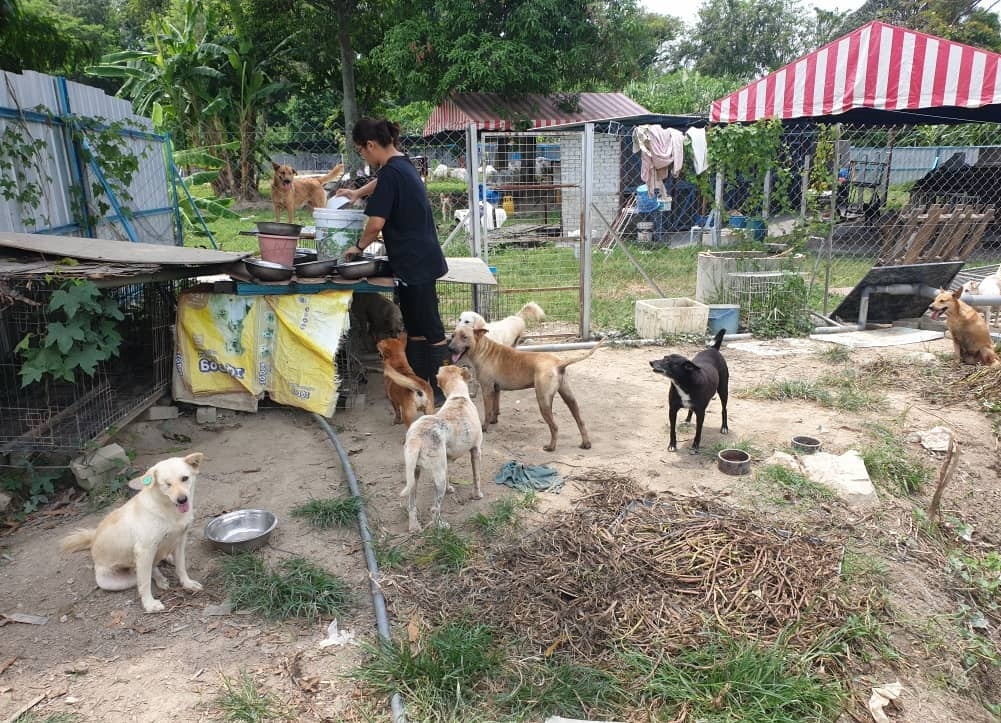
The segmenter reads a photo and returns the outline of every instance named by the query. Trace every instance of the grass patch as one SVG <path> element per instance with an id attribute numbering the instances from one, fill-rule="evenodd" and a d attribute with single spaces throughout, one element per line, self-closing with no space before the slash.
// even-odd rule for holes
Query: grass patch
<path id="1" fill-rule="evenodd" d="M 612 672 L 584 665 L 565 662 L 547 661 L 533 666 L 520 677 L 518 685 L 509 694 L 500 697 L 499 702 L 510 708 L 513 713 L 537 713 L 537 720 L 556 713 L 562 716 L 582 719 L 614 717 L 632 700 L 625 684 Z"/>
<path id="2" fill-rule="evenodd" d="M 889 570 L 887 564 L 878 558 L 847 548 L 842 559 L 842 578 L 849 584 L 856 583 L 885 586 L 885 580 Z"/>
<path id="3" fill-rule="evenodd" d="M 292 509 L 291 513 L 295 517 L 305 519 L 311 526 L 323 529 L 346 526 L 357 521 L 357 514 L 363 505 L 358 497 L 343 497 L 332 499 L 313 499 Z"/>
<path id="4" fill-rule="evenodd" d="M 948 561 L 951 570 L 970 587 L 973 596 L 979 603 L 992 610 L 1001 609 L 1001 553 L 995 550 L 990 551 L 980 556 L 969 555 L 959 549 L 950 553 Z"/>
<path id="5" fill-rule="evenodd" d="M 290 720 L 288 714 L 283 710 L 280 702 L 273 694 L 261 691 L 256 681 L 245 670 L 233 678 L 222 676 L 223 693 L 214 700 L 214 705 L 223 715 L 223 719 L 228 722 L 255 723 L 269 721 Z"/>
<path id="6" fill-rule="evenodd" d="M 849 347 L 838 344 L 831 344 L 828 348 L 817 354 L 820 359 L 828 364 L 837 365 L 848 363 L 852 357 L 852 351 Z"/>
<path id="7" fill-rule="evenodd" d="M 836 497 L 830 489 L 811 480 L 803 474 L 780 464 L 772 464 L 764 467 L 757 472 L 756 479 L 779 492 L 786 499 L 791 500 L 804 499 L 830 501 Z"/>
<path id="8" fill-rule="evenodd" d="M 521 511 L 535 506 L 537 499 L 535 491 L 530 491 L 519 497 L 507 496 L 492 503 L 487 512 L 476 513 L 472 519 L 473 525 L 483 534 L 489 537 L 494 537 L 509 527 L 517 525 Z"/>
<path id="9" fill-rule="evenodd" d="M 932 479 L 932 471 L 920 460 L 913 457 L 894 431 L 880 425 L 870 425 L 872 442 L 862 450 L 863 460 L 872 480 L 889 487 L 895 488 L 906 496 L 917 492 Z"/>
<path id="10" fill-rule="evenodd" d="M 757 723 L 797 723 L 835 719 L 846 696 L 840 685 L 810 673 L 798 654 L 782 646 L 767 647 L 726 638 L 716 638 L 703 647 L 682 650 L 679 654 L 658 662 L 644 655 L 630 655 L 628 661 L 638 678 L 646 681 L 642 695 L 648 700 L 683 701 L 674 711 L 688 710 L 688 720 L 726 721 L 753 721 Z"/>
<path id="11" fill-rule="evenodd" d="M 89 508 L 93 511 L 97 511 L 105 508 L 122 500 L 127 496 L 129 476 L 124 474 L 119 474 L 108 485 L 97 487 L 88 491 L 87 498 Z"/>
<path id="12" fill-rule="evenodd" d="M 883 396 L 868 388 L 868 384 L 850 370 L 844 374 L 827 376 L 813 382 L 798 380 L 785 380 L 749 389 L 742 395 L 747 398 L 778 401 L 787 400 L 803 400 L 812 402 L 824 407 L 845 411 L 856 411 L 878 408 L 883 400 Z"/>
<path id="13" fill-rule="evenodd" d="M 439 720 L 430 712 L 455 711 L 476 699 L 474 688 L 487 677 L 500 671 L 503 657 L 492 629 L 487 626 L 452 622 L 435 629 L 416 645 L 395 641 L 365 647 L 372 657 L 349 675 L 379 695 L 387 698 L 399 691 L 407 698 L 408 712 L 415 720 Z"/>
<path id="14" fill-rule="evenodd" d="M 373 540 L 373 548 L 378 565 L 382 569 L 387 569 L 393 567 L 397 567 L 403 563 L 406 558 L 406 550 L 404 546 L 392 542 L 389 535 L 383 535 Z"/>
<path id="15" fill-rule="evenodd" d="M 468 541 L 448 527 L 432 526 L 425 531 L 421 547 L 414 560 L 420 564 L 426 564 L 445 570 L 459 570 L 465 565 L 472 555 L 472 549 Z"/>
<path id="16" fill-rule="evenodd" d="M 750 457 L 755 458 L 760 457 L 761 451 L 749 440 L 735 440 L 731 441 L 722 439 L 700 448 L 700 451 L 704 451 L 714 462 L 720 452 L 727 449 L 737 449 L 746 452 Z M 682 448 L 679 442 L 679 450 Z M 703 432 L 705 435 L 705 426 Z"/>
<path id="17" fill-rule="evenodd" d="M 258 613 L 269 619 L 280 620 L 298 617 L 311 621 L 324 616 L 339 617 L 352 606 L 353 600 L 349 584 L 300 557 L 293 557 L 281 561 L 276 570 L 269 569 L 262 558 L 250 553 L 223 558 L 222 563 L 225 590 L 232 600 L 233 607 Z"/>

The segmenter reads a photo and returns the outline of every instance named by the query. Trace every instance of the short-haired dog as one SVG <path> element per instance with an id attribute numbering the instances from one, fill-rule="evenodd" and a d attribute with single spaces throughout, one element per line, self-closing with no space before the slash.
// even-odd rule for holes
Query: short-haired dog
<path id="1" fill-rule="evenodd" d="M 536 303 L 530 301 L 523 305 L 517 313 L 506 317 L 496 322 L 487 322 L 485 318 L 476 312 L 472 311 L 465 311 L 460 314 L 459 324 L 486 329 L 488 338 L 501 344 L 514 347 L 521 341 L 529 321 L 541 321 L 546 317 L 542 308 Z"/>
<path id="2" fill-rule="evenodd" d="M 994 365 L 999 363 L 986 321 L 973 307 L 960 299 L 963 291 L 961 287 L 952 292 L 940 289 L 930 305 L 932 319 L 937 320 L 945 313 L 947 329 L 952 337 L 955 353 L 961 363 L 973 365 Z"/>
<path id="3" fill-rule="evenodd" d="M 164 611 L 164 605 L 152 595 L 151 580 L 161 589 L 169 588 L 168 580 L 156 566 L 171 555 L 180 582 L 186 590 L 201 591 L 202 585 L 189 577 L 186 567 L 185 547 L 189 530 L 193 520 L 193 499 L 194 485 L 203 457 L 203 453 L 193 453 L 183 457 L 168 458 L 152 466 L 141 479 L 142 490 L 123 505 L 106 516 L 95 529 L 80 529 L 64 538 L 60 545 L 65 553 L 89 550 L 93 559 L 97 585 L 104 590 L 119 591 L 137 587 L 144 610 L 148 613 Z"/>
<path id="4" fill-rule="evenodd" d="M 552 353 L 521 351 L 498 343 L 487 337 L 487 330 L 460 323 L 456 327 L 448 345 L 454 365 L 467 358 L 472 365 L 477 379 L 483 390 L 484 413 L 483 430 L 486 431 L 488 424 L 497 424 L 499 391 L 534 388 L 539 409 L 550 430 L 551 439 L 542 449 L 549 452 L 556 450 L 558 429 L 552 411 L 554 397 L 558 393 L 566 404 L 577 424 L 581 437 L 581 449 L 590 449 L 591 443 L 576 400 L 567 380 L 567 366 L 586 360 L 600 347 L 600 343 L 586 353 L 566 360 Z"/>
<path id="5" fill-rule="evenodd" d="M 408 429 L 419 416 L 418 411 L 427 414 L 434 414 L 434 398 L 433 391 L 429 383 L 416 375 L 406 358 L 406 337 L 403 333 L 400 337 L 382 339 L 378 342 L 377 347 L 383 362 L 383 371 L 385 391 L 394 411 L 394 424 L 403 423 Z"/>
<path id="6" fill-rule="evenodd" d="M 649 362 L 653 371 L 669 378 L 671 382 L 669 397 L 669 414 L 670 428 L 669 451 L 677 451 L 676 422 L 679 409 L 683 407 L 688 409 L 686 422 L 690 422 L 694 412 L 696 419 L 696 430 L 690 453 L 695 455 L 699 450 L 706 409 L 711 398 L 718 394 L 722 409 L 722 419 L 721 434 L 727 434 L 728 367 L 720 351 L 725 329 L 721 329 L 715 336 L 713 346 L 698 353 L 690 360 L 679 354 L 673 354 Z"/>
<path id="7" fill-rule="evenodd" d="M 324 208 L 327 202 L 327 193 L 323 184 L 340 179 L 344 171 L 344 163 L 339 163 L 328 173 L 318 176 L 299 176 L 295 168 L 289 165 L 272 162 L 274 172 L 271 187 L 271 195 L 276 221 L 281 221 L 281 210 L 287 211 L 288 223 L 294 223 L 295 210 L 306 204 L 311 211 L 316 208 Z"/>
<path id="8" fill-rule="evenodd" d="M 483 495 L 480 484 L 479 465 L 483 436 L 477 411 L 468 394 L 469 371 L 462 367 L 448 365 L 440 368 L 436 376 L 439 386 L 446 395 L 446 400 L 436 414 L 422 416 L 408 429 L 404 445 L 405 473 L 406 484 L 400 495 L 408 498 L 409 531 L 416 532 L 421 530 L 416 507 L 416 483 L 422 473 L 431 478 L 434 486 L 434 496 L 431 508 L 431 524 L 442 525 L 441 510 L 444 495 L 450 487 L 448 483 L 448 462 L 468 453 L 472 468 L 475 499 L 482 499 Z"/>

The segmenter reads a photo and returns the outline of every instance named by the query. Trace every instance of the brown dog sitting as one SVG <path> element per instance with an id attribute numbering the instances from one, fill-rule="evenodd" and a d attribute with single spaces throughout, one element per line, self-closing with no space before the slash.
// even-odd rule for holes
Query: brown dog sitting
<path id="1" fill-rule="evenodd" d="M 566 370 L 570 365 L 587 359 L 599 348 L 600 343 L 583 355 L 568 360 L 551 353 L 520 351 L 493 341 L 487 335 L 487 330 L 460 323 L 456 328 L 448 345 L 454 365 L 465 358 L 471 363 L 483 392 L 484 412 L 483 431 L 487 431 L 487 424 L 497 424 L 499 391 L 534 388 L 539 409 L 550 430 L 551 439 L 542 449 L 549 452 L 556 450 L 558 429 L 552 410 L 554 397 L 558 393 L 566 404 L 577 424 L 581 437 L 581 449 L 589 449 L 591 445 L 577 402 L 569 385 Z"/>
<path id="2" fill-rule="evenodd" d="M 281 212 L 283 208 L 287 213 L 289 223 L 294 223 L 294 211 L 305 204 L 311 209 L 326 207 L 327 195 L 323 185 L 331 180 L 339 180 L 343 174 L 344 166 L 341 162 L 329 172 L 321 176 L 299 177 L 296 170 L 291 165 L 282 165 L 272 162 L 274 172 L 271 188 L 271 195 L 274 208 L 276 221 L 281 221 Z"/>
<path id="3" fill-rule="evenodd" d="M 946 326 L 952 337 L 955 353 L 961 363 L 975 365 L 997 365 L 999 361 L 984 317 L 971 306 L 960 299 L 963 291 L 961 288 L 952 292 L 940 289 L 930 306 L 931 318 L 936 320 L 946 314 Z"/>
<path id="4" fill-rule="evenodd" d="M 418 377 L 413 371 L 406 358 L 406 335 L 402 334 L 398 337 L 379 340 L 377 347 L 383 362 L 384 382 L 386 394 L 393 408 L 394 414 L 393 424 L 403 423 L 408 428 L 419 415 L 419 411 L 425 414 L 434 414 L 434 399 L 433 392 L 428 382 Z M 389 369 L 396 373 L 390 374 Z"/>

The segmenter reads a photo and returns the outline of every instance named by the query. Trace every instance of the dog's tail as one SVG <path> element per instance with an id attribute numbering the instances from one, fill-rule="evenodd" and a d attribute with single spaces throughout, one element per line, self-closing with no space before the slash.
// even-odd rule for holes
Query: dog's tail
<path id="1" fill-rule="evenodd" d="M 545 318 L 545 314 L 542 308 L 535 302 L 528 302 L 520 309 L 517 315 L 527 322 L 530 320 L 536 321 L 540 321 Z"/>
<path id="2" fill-rule="evenodd" d="M 713 348 L 717 350 L 721 348 L 722 341 L 725 334 L 725 328 L 719 330 L 714 338 Z"/>
<path id="3" fill-rule="evenodd" d="M 63 552 L 77 552 L 90 549 L 96 534 L 96 529 L 83 529 L 81 528 L 63 538 L 60 543 L 60 547 Z"/>
<path id="4" fill-rule="evenodd" d="M 603 339 L 597 344 L 583 355 L 563 361 L 558 365 L 558 369 L 561 371 L 565 370 L 567 366 L 586 360 L 591 356 L 604 344 L 605 340 Z"/>
<path id="5" fill-rule="evenodd" d="M 434 401 L 433 392 L 430 386 L 427 382 L 416 377 L 410 377 L 402 374 L 392 367 L 384 364 L 383 370 L 383 374 L 396 384 L 412 391 L 418 396 L 418 406 L 422 406 L 425 410 L 427 414 L 434 414 Z"/>
<path id="6" fill-rule="evenodd" d="M 335 180 L 339 180 L 343 175 L 345 167 L 343 163 L 338 163 L 331 171 L 318 179 L 321 185 L 322 184 Z"/>

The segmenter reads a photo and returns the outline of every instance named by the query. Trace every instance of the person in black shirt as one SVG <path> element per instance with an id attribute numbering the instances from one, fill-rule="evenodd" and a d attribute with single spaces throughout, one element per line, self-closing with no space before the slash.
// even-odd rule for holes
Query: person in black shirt
<path id="1" fill-rule="evenodd" d="M 434 391 L 437 405 L 445 401 L 435 379 L 439 367 L 447 357 L 447 342 L 439 310 L 435 281 L 446 273 L 447 265 L 439 243 L 433 215 L 424 184 L 416 169 L 398 148 L 399 125 L 388 121 L 365 118 L 358 121 L 352 131 L 352 140 L 363 160 L 370 165 L 379 167 L 376 180 L 355 191 L 345 189 L 338 192 L 354 201 L 364 195 L 370 196 L 365 211 L 368 221 L 357 243 L 346 251 L 345 256 L 358 255 L 381 234 L 397 284 L 396 293 L 408 338 L 406 350 L 408 360 L 417 375 L 428 380 Z"/>

